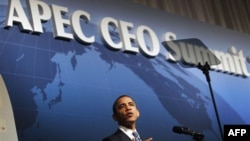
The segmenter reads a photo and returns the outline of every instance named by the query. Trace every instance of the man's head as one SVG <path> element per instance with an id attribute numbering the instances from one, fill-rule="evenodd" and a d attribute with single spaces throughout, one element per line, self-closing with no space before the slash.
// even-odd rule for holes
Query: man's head
<path id="1" fill-rule="evenodd" d="M 126 95 L 120 95 L 115 101 L 113 105 L 113 119 L 118 122 L 118 124 L 132 129 L 135 128 L 135 124 L 140 114 L 135 102 L 130 96 Z"/>

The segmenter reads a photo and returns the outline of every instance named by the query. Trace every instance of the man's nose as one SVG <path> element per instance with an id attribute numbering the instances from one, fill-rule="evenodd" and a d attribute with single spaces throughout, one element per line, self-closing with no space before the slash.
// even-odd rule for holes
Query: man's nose
<path id="1" fill-rule="evenodd" d="M 130 110 L 131 110 L 131 109 L 130 105 L 126 105 L 126 109 L 127 111 Z"/>

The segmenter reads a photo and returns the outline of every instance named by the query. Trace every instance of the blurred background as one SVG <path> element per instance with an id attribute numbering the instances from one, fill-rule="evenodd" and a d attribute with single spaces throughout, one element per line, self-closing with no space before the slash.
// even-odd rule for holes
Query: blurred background
<path id="1" fill-rule="evenodd" d="M 203 22 L 215 25 L 234 30 L 240 32 L 248 34 L 250 33 L 250 1 L 248 0 L 131 0 L 135 3 L 162 10 L 166 11 L 170 13 L 176 14 L 193 19 Z"/>

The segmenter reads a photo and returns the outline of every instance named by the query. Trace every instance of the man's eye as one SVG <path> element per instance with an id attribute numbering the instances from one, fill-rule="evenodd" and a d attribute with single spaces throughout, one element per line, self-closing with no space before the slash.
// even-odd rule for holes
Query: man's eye
<path id="1" fill-rule="evenodd" d="M 122 109 L 124 106 L 125 105 L 120 105 L 119 104 L 118 109 Z"/>
<path id="2" fill-rule="evenodd" d="M 135 103 L 132 102 L 128 104 L 131 106 L 135 106 Z"/>

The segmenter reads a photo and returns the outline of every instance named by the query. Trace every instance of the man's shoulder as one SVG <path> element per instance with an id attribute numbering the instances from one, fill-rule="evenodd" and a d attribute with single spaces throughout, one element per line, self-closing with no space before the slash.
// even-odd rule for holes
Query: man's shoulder
<path id="1" fill-rule="evenodd" d="M 120 137 L 116 135 L 113 134 L 103 139 L 102 141 L 120 141 Z"/>
<path id="2" fill-rule="evenodd" d="M 118 130 L 109 136 L 104 138 L 102 141 L 130 141 L 130 140 L 125 133 L 124 133 L 120 130 L 118 128 Z"/>

